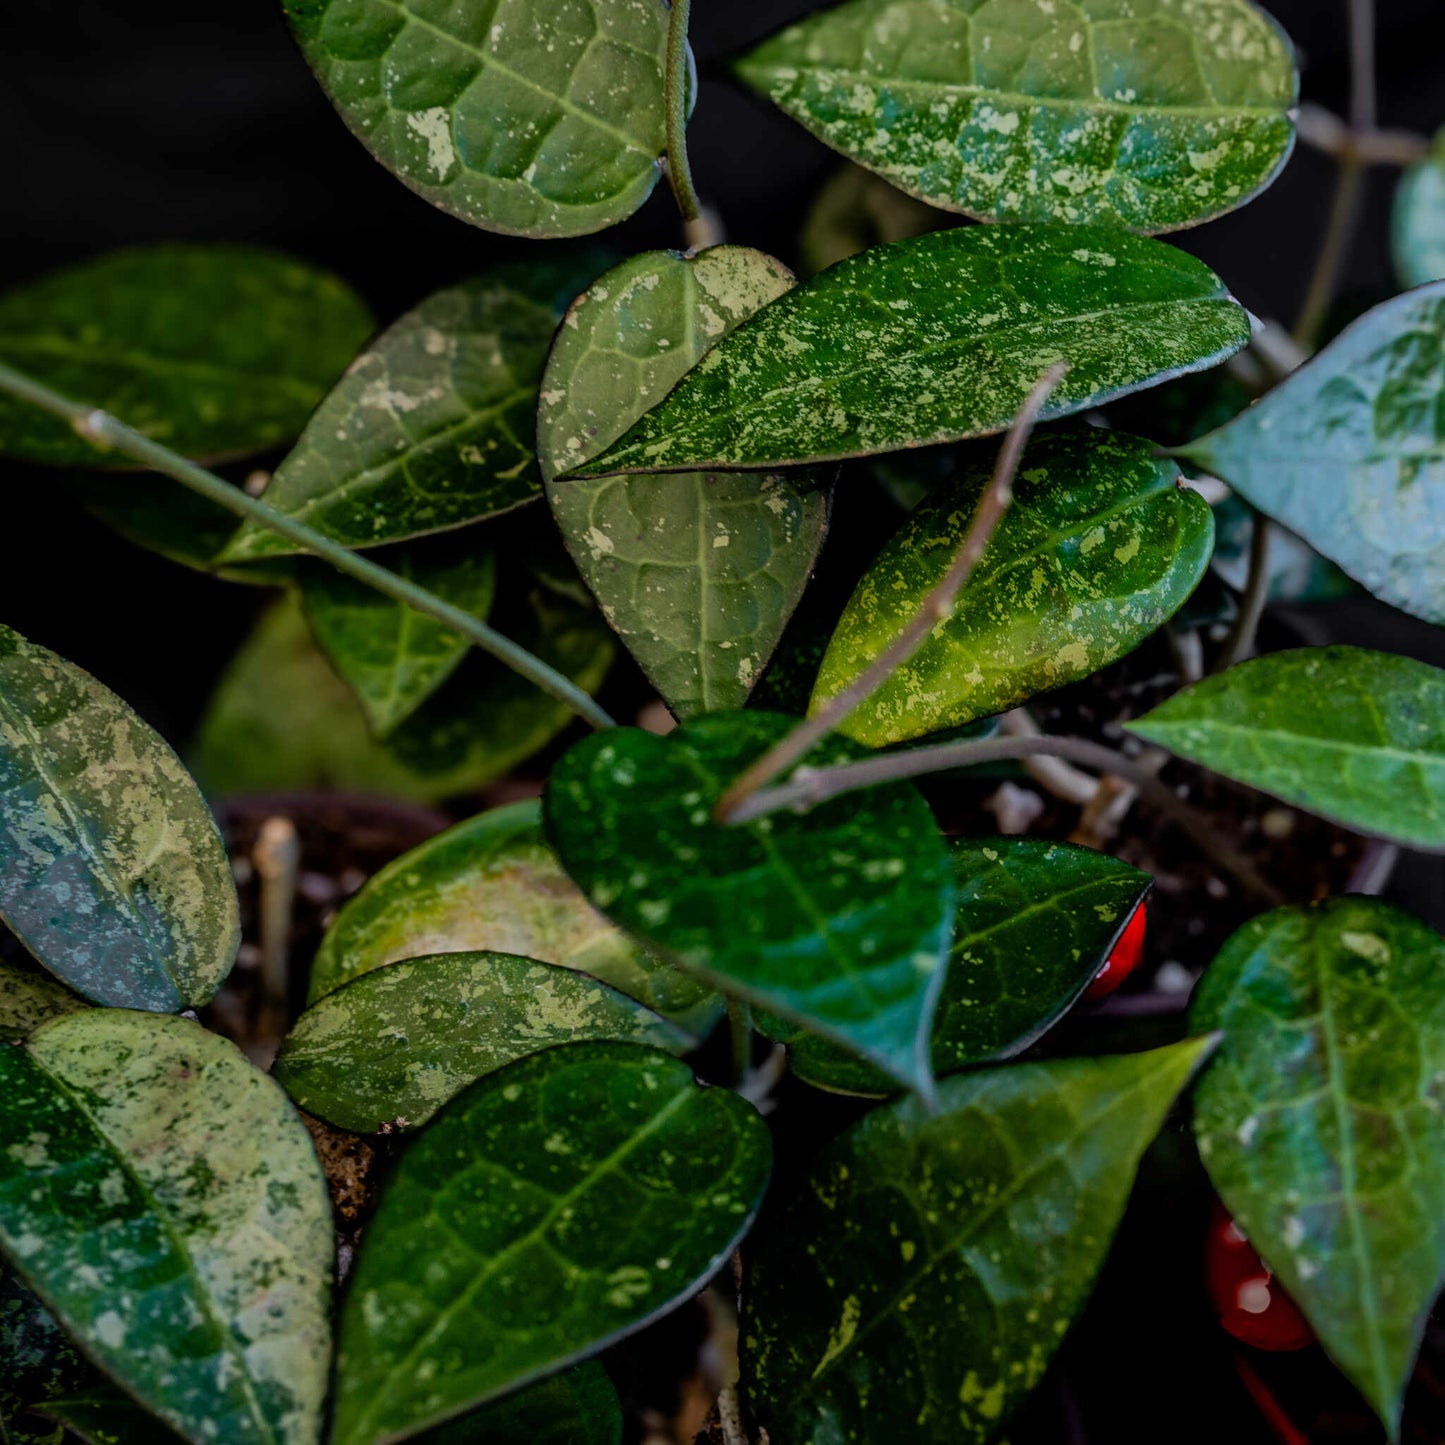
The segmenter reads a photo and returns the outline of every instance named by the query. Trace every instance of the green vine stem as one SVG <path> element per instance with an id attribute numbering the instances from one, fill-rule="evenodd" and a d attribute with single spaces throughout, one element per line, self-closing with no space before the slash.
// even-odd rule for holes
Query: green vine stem
<path id="1" fill-rule="evenodd" d="M 74 401 L 4 364 L 0 364 L 0 390 L 49 412 L 70 423 L 79 436 L 101 450 L 113 449 L 175 480 L 238 516 L 253 519 L 346 574 L 456 631 L 598 729 L 615 726 L 614 720 L 587 694 L 540 659 L 468 613 L 252 497 L 106 413 Z"/>
<path id="2" fill-rule="evenodd" d="M 686 136 L 690 95 L 690 75 L 688 39 L 691 0 L 672 0 L 667 39 L 665 89 L 665 114 L 668 174 L 670 183 L 684 221 L 691 226 L 699 222 L 702 216 L 702 207 L 694 185 L 688 156 Z"/>

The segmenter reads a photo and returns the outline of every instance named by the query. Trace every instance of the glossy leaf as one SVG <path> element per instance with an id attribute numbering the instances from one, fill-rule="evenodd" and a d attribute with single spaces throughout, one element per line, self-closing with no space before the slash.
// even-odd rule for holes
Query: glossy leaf
<path id="1" fill-rule="evenodd" d="M 1139 1159 L 1210 1044 L 1206 1039 L 1138 1055 L 1013 1066 L 942 1081 L 939 1113 L 930 1116 L 912 1097 L 874 1111 L 823 1151 L 803 1184 L 749 1244 L 742 1380 L 758 1423 L 786 1445 L 857 1445 L 891 1438 L 917 1445 L 955 1445 L 992 1439 L 1043 1373 L 1070 1323 L 1084 1304 L 1125 1207 Z"/>
<path id="2" fill-rule="evenodd" d="M 840 263 L 781 297 L 726 337 L 668 396 L 601 455 L 568 475 L 769 466 L 874 454 L 1003 431 L 1047 368 L 1063 357 L 1071 366 L 1042 415 L 1062 417 L 1226 359 L 1250 340 L 1250 318 L 1203 263 L 1162 243 L 1096 227 L 1023 226 L 958 228 L 878 247 Z"/>
<path id="3" fill-rule="evenodd" d="M 911 739 L 1004 711 L 1036 694 L 1091 675 L 1137 646 L 1185 603 L 1209 565 L 1214 535 L 1212 513 L 1200 495 L 1180 487 L 1177 465 L 1156 458 L 1154 444 L 1115 433 L 1081 429 L 1044 437 L 1031 446 L 1022 462 L 1013 502 L 947 620 L 940 623 L 917 651 L 841 725 L 847 735 L 873 746 Z M 964 541 L 993 466 L 991 462 L 929 496 L 886 547 L 859 585 L 840 620 L 821 667 L 810 709 L 815 710 L 854 681 L 916 615 Z"/>
<path id="4" fill-rule="evenodd" d="M 686 1066 L 664 1054 L 630 1045 L 593 1043 L 546 1050 L 477 1083 L 440 1114 L 404 1153 L 367 1228 L 341 1319 L 334 1445 L 364 1445 L 401 1438 L 599 1351 L 693 1292 L 720 1267 L 750 1223 L 769 1176 L 771 1148 L 768 1130 L 752 1107 L 728 1090 L 699 1088 Z"/>
<path id="5" fill-rule="evenodd" d="M 798 602 L 821 548 L 830 508 L 820 475 L 686 473 L 671 477 L 628 476 L 557 483 L 554 475 L 601 452 L 676 384 L 722 335 L 795 284 L 789 272 L 771 257 L 744 247 L 722 245 L 691 259 L 673 252 L 647 252 L 606 273 L 574 304 L 552 350 L 542 388 L 537 439 L 551 507 L 574 560 L 611 624 L 678 717 L 743 706 Z"/>
<path id="6" fill-rule="evenodd" d="M 1279 26 L 1247 0 L 1155 0 L 1144 7 L 1089 0 L 1058 6 L 1034 0 L 852 0 L 801 20 L 752 51 L 737 65 L 741 77 L 820 139 L 930 204 L 993 221 L 1095 223 L 1149 233 L 1194 225 L 1244 205 L 1275 178 L 1292 150 L 1298 85 L 1291 45 Z"/>
<path id="7" fill-rule="evenodd" d="M 0 914 L 36 958 L 70 987 L 99 1003 L 167 1012 L 201 1005 L 213 995 L 234 962 L 239 942 L 238 905 L 224 846 L 199 791 L 173 752 L 122 700 L 81 669 L 0 625 Z"/>
<path id="8" fill-rule="evenodd" d="M 943 973 L 953 914 L 954 886 L 944 846 L 930 811 L 911 785 L 891 785 L 828 803 L 803 816 L 782 813 L 737 827 L 715 824 L 711 811 L 731 779 L 793 727 L 793 719 L 750 712 L 706 715 L 662 738 L 634 729 L 615 729 L 583 739 L 553 767 L 545 802 L 548 831 L 564 866 L 588 897 L 623 928 L 656 944 L 701 978 L 838 1042 L 910 1087 L 928 1088 L 927 1039 Z M 818 767 L 859 755 L 855 746 L 830 738 L 807 756 Z"/>
<path id="9" fill-rule="evenodd" d="M 621 1445 L 624 1422 L 617 1394 L 605 1371 L 595 1360 L 585 1362 L 419 1436 L 417 1445 L 516 1445 Z"/>
<path id="10" fill-rule="evenodd" d="M 1395 269 L 1405 287 L 1414 287 L 1445 279 L 1445 130 L 1437 136 L 1431 155 L 1407 171 L 1401 181 L 1394 204 L 1392 234 Z"/>
<path id="11" fill-rule="evenodd" d="M 485 812 L 435 837 L 386 866 L 341 908 L 324 936 L 312 966 L 308 995 L 309 1005 L 371 971 L 400 960 L 432 954 L 475 951 L 515 954 L 589 974 L 700 1036 L 716 1020 L 721 1004 L 716 995 L 624 934 L 595 910 L 570 880 L 543 836 L 540 802 L 527 800 Z"/>
<path id="12" fill-rule="evenodd" d="M 632 1042 L 681 1054 L 696 1042 L 638 1003 L 585 975 L 511 954 L 454 952 L 402 961 L 367 973 L 324 997 L 301 1015 L 281 1047 L 273 1072 L 300 1107 L 344 1129 L 370 1134 L 389 1124 L 399 1128 L 420 1126 L 469 1083 L 525 1056 L 556 1045 L 589 1040 Z"/>
<path id="13" fill-rule="evenodd" d="M 1445 281 L 1385 302 L 1354 323 L 1320 354 L 1238 418 L 1180 451 L 1226 481 L 1260 511 L 1284 524 L 1379 598 L 1428 621 L 1445 623 L 1445 316 Z"/>
<path id="14" fill-rule="evenodd" d="M 75 399 L 103 409 L 176 451 L 203 458 L 242 454 L 288 442 L 299 434 L 311 412 L 363 344 L 374 325 L 365 305 L 342 281 L 284 254 L 247 246 L 177 244 L 123 251 L 53 273 L 0 297 L 0 360 Z M 105 464 L 106 457 L 65 423 L 22 401 L 0 396 L 0 453 L 32 461 L 90 468 Z"/>
<path id="15" fill-rule="evenodd" d="M 1342 646 L 1272 653 L 1190 687 L 1127 727 L 1139 736 L 1234 779 L 1358 831 L 1426 849 L 1445 849 L 1445 671 L 1403 657 Z"/>
<path id="16" fill-rule="evenodd" d="M 1433 928 L 1376 898 L 1342 898 L 1309 908 L 1281 909 L 1253 920 L 1231 938 L 1205 975 L 1190 1013 L 1193 1028 L 1223 1031 L 1224 1043 L 1197 1090 L 1195 1126 L 1202 1157 L 1232 1216 L 1307 1316 L 1324 1345 L 1393 1432 L 1426 1319 L 1445 1274 L 1445 1124 L 1438 1098 L 1445 1071 L 1445 944 Z"/>
<path id="17" fill-rule="evenodd" d="M 48 1019 L 86 1008 L 85 1002 L 39 969 L 18 961 L 0 960 L 0 1043 L 19 1043 Z"/>
<path id="18" fill-rule="evenodd" d="M 0 1048 L 0 1244 L 11 1263 L 96 1362 L 191 1441 L 302 1445 L 318 1436 L 329 1358 L 329 1293 L 334 1246 L 329 1195 L 306 1130 L 275 1084 L 249 1064 L 233 1045 L 184 1020 L 105 1008 L 57 1019 L 41 1028 L 23 1048 Z"/>
<path id="19" fill-rule="evenodd" d="M 628 217 L 648 197 L 656 181 L 664 145 L 664 75 L 668 10 L 661 0 L 536 0 L 524 9 L 457 6 L 439 8 L 412 0 L 283 0 L 304 53 L 348 126 L 392 173 L 431 203 L 477 226 L 513 235 L 559 237 L 595 231 Z"/>

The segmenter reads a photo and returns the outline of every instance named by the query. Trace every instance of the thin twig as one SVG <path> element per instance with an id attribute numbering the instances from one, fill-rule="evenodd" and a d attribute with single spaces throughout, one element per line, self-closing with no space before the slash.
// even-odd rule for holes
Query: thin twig
<path id="1" fill-rule="evenodd" d="M 833 732 L 849 715 L 907 662 L 938 626 L 950 619 L 957 596 L 982 557 L 993 534 L 1012 502 L 1012 483 L 1023 451 L 1044 406 L 1067 372 L 1069 363 L 1061 359 L 1046 371 L 1025 399 L 1002 445 L 992 477 L 982 493 L 966 535 L 944 577 L 926 597 L 920 609 L 893 641 L 858 677 L 747 768 L 724 792 L 714 812 L 719 822 L 737 821 L 742 803 L 805 756 L 821 740 Z"/>
<path id="2" fill-rule="evenodd" d="M 286 1030 L 289 993 L 289 952 L 301 845 L 293 820 L 280 815 L 267 818 L 260 827 L 252 855 L 260 890 L 259 927 L 263 997 L 256 1031 L 258 1046 L 268 1054 L 267 1058 L 252 1057 L 259 1067 L 268 1068 Z"/>
<path id="3" fill-rule="evenodd" d="M 751 1445 L 743 1421 L 740 1400 L 736 1385 L 726 1385 L 722 1389 L 717 1400 L 720 1424 L 726 1445 Z"/>
<path id="4" fill-rule="evenodd" d="M 669 181 L 684 221 L 690 225 L 698 221 L 702 213 L 702 206 L 693 183 L 686 139 L 690 93 L 690 72 L 688 38 L 691 0 L 671 0 L 666 56 L 665 97 L 665 117 L 668 173 Z"/>
<path id="5" fill-rule="evenodd" d="M 1273 530 L 1272 524 L 1261 512 L 1253 511 L 1249 567 L 1235 622 L 1215 662 L 1213 670 L 1216 674 L 1228 669 L 1252 655 L 1260 622 L 1267 604 L 1271 579 L 1269 561 Z"/>
<path id="6" fill-rule="evenodd" d="M 1367 164 L 1407 167 L 1426 159 L 1430 153 L 1431 143 L 1427 137 L 1408 130 L 1378 129 L 1358 131 L 1347 122 L 1323 107 L 1307 102 L 1300 106 L 1296 121 L 1299 137 L 1308 145 L 1338 160 L 1353 157 Z"/>

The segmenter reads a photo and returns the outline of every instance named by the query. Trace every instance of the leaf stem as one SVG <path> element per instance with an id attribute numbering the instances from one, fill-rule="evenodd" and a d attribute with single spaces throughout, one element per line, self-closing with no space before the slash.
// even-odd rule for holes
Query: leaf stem
<path id="1" fill-rule="evenodd" d="M 684 221 L 691 226 L 701 220 L 702 208 L 692 177 L 686 139 L 690 93 L 688 38 L 691 0 L 672 0 L 666 49 L 665 114 L 668 176 L 670 184 Z"/>
<path id="2" fill-rule="evenodd" d="M 726 1000 L 726 1010 L 729 1023 L 734 1080 L 737 1084 L 745 1082 L 751 1071 L 752 1060 L 753 1026 L 750 1006 L 747 1001 L 729 996 Z"/>
<path id="3" fill-rule="evenodd" d="M 1216 673 L 1226 671 L 1252 654 L 1260 622 L 1268 600 L 1270 579 L 1269 561 L 1273 530 L 1272 523 L 1260 512 L 1252 509 L 1252 531 L 1249 563 L 1245 586 L 1240 598 L 1238 615 L 1212 670 Z"/>
<path id="4" fill-rule="evenodd" d="M 597 729 L 615 726 L 614 721 L 590 696 L 549 665 L 470 614 L 258 500 L 104 412 L 74 401 L 0 362 L 0 390 L 67 420 L 79 436 L 101 450 L 113 449 L 168 476 L 235 515 L 257 521 L 350 576 L 449 627 L 529 681 Z"/>

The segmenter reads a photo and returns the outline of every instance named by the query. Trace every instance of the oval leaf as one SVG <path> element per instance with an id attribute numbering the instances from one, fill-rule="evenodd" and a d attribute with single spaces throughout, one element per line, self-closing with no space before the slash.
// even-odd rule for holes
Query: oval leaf
<path id="1" fill-rule="evenodd" d="M 851 0 L 790 27 L 741 59 L 740 76 L 823 141 L 930 204 L 993 221 L 1096 223 L 1150 234 L 1194 225 L 1244 205 L 1274 179 L 1291 153 L 1298 86 L 1291 45 L 1279 26 L 1246 0 L 1158 0 L 1146 7 L 1122 7 L 1113 0 L 1076 0 L 1063 8 L 1033 0 L 973 0 Z"/>
<path id="2" fill-rule="evenodd" d="M 769 1131 L 753 1108 L 729 1090 L 699 1088 L 686 1066 L 664 1054 L 631 1045 L 593 1043 L 546 1050 L 482 1080 L 454 1100 L 411 1144 L 391 1177 L 365 1236 L 341 1319 L 334 1445 L 364 1445 L 399 1439 L 597 1352 L 689 1295 L 720 1266 L 751 1222 L 771 1170 Z"/>
<path id="3" fill-rule="evenodd" d="M 1411 659 L 1342 646 L 1280 653 L 1256 659 L 1188 688 L 1128 727 L 1135 734 L 1229 777 L 1356 830 L 1424 849 L 1445 849 L 1445 672 Z"/>
<path id="4" fill-rule="evenodd" d="M 753 712 L 707 715 L 662 738 L 635 729 L 613 729 L 582 740 L 552 770 L 546 797 L 546 824 L 564 867 L 594 903 L 627 930 L 648 939 L 707 981 L 830 1038 L 912 1088 L 929 1087 L 927 1043 L 953 919 L 954 887 L 942 838 L 923 798 L 908 784 L 882 787 L 824 805 L 803 816 L 783 814 L 732 827 L 714 823 L 711 811 L 732 779 L 795 725 L 791 718 Z M 813 766 L 857 757 L 856 747 L 831 738 L 807 755 Z"/>
<path id="5" fill-rule="evenodd" d="M 840 725 L 846 734 L 873 747 L 911 739 L 1006 710 L 1043 691 L 1086 677 L 1130 651 L 1183 605 L 1208 567 L 1214 535 L 1212 512 L 1199 494 L 1180 488 L 1178 466 L 1156 458 L 1153 443 L 1091 429 L 1041 438 L 1025 453 L 1011 506 L 946 620 L 935 627 L 928 640 Z M 930 592 L 941 582 L 968 531 L 991 471 L 979 468 L 930 496 L 886 547 L 850 599 L 825 656 L 809 710 L 815 711 L 856 679 L 916 615 Z"/>
<path id="6" fill-rule="evenodd" d="M 396 963 L 362 975 L 303 1012 L 281 1047 L 273 1072 L 301 1108 L 342 1128 L 362 1133 L 419 1126 L 469 1083 L 523 1057 L 555 1045 L 588 1040 L 634 1042 L 673 1052 L 685 1052 L 695 1041 L 640 1004 L 586 976 L 534 960 L 501 953 L 455 952 Z"/>
<path id="7" fill-rule="evenodd" d="M 840 263 L 774 301 L 720 342 L 668 396 L 599 457 L 572 470 L 571 476 L 716 467 L 763 467 L 864 455 L 994 433 L 1006 429 L 1045 369 L 1061 358 L 1072 366 L 1042 414 L 1054 419 L 1225 360 L 1250 340 L 1250 318 L 1203 263 L 1162 243 L 1098 228 L 1025 225 L 952 229 L 879 247 Z"/>
<path id="8" fill-rule="evenodd" d="M 234 1046 L 185 1020 L 114 1010 L 90 1010 L 45 1024 L 24 1048 L 0 1048 L 0 1243 L 11 1263 L 95 1361 L 190 1441 L 310 1445 L 318 1436 L 330 1358 L 329 1297 L 334 1245 L 329 1194 L 306 1130 L 274 1082 L 252 1067 Z"/>
<path id="9" fill-rule="evenodd" d="M 573 236 L 604 228 L 632 214 L 651 194 L 665 142 L 664 82 L 668 11 L 664 0 L 537 0 L 517 11 L 461 6 L 439 9 L 410 0 L 390 5 L 377 0 L 283 0 L 306 58 L 347 124 L 378 160 L 415 192 L 455 216 L 491 231 L 535 237 Z"/>
<path id="10" fill-rule="evenodd" d="M 1179 451 L 1226 481 L 1259 510 L 1288 527 L 1382 600 L 1434 623 L 1445 624 L 1445 346 L 1445 281 L 1385 302 L 1354 323 L 1316 357 L 1238 418 Z"/>
<path id="11" fill-rule="evenodd" d="M 1414 287 L 1445 279 L 1445 130 L 1436 137 L 1432 155 L 1406 172 L 1397 191 L 1393 212 L 1392 237 L 1396 272 L 1405 287 Z"/>
<path id="12" fill-rule="evenodd" d="M 767 1222 L 748 1251 L 743 1380 L 755 1414 L 772 1439 L 798 1445 L 895 1439 L 915 1445 L 954 1445 L 991 1439 L 1039 1379 L 1073 1318 L 1084 1304 L 1125 1207 L 1140 1157 L 1211 1043 L 1196 1041 L 1140 1055 L 1015 1066 L 943 1081 L 936 1115 L 911 1098 L 874 1111 L 825 1150 L 796 1194 Z"/>
<path id="13" fill-rule="evenodd" d="M 817 475 L 687 473 L 676 477 L 627 476 L 557 484 L 554 475 L 599 453 L 672 388 L 724 333 L 795 284 L 784 266 L 759 251 L 724 245 L 690 259 L 673 252 L 647 252 L 606 273 L 573 306 L 549 357 L 541 393 L 538 440 L 550 505 L 574 560 L 611 624 L 678 717 L 742 707 L 775 647 L 816 562 L 828 521 L 828 498 Z"/>
<path id="14" fill-rule="evenodd" d="M 419 1436 L 418 1445 L 564 1445 L 621 1445 L 624 1422 L 616 1391 L 602 1366 L 595 1361 L 586 1362 Z"/>
<path id="15" fill-rule="evenodd" d="M 39 970 L 21 962 L 0 960 L 0 1042 L 9 1043 L 21 1042 L 41 1024 L 52 1018 L 85 1009 L 85 1002 Z"/>
<path id="16" fill-rule="evenodd" d="M 278 252 L 231 245 L 162 245 L 116 253 L 48 276 L 0 298 L 0 360 L 86 404 L 102 408 L 156 440 L 188 456 L 216 457 L 243 454 L 291 441 L 372 331 L 373 320 L 361 300 L 337 278 Z M 16 399 L 0 396 L 0 452 L 26 460 L 82 467 L 104 465 L 105 456 L 66 423 Z"/>
<path id="17" fill-rule="evenodd" d="M 0 915 L 40 962 L 75 990 L 98 1003 L 167 1012 L 201 1005 L 213 995 L 234 962 L 239 943 L 239 908 L 225 850 L 202 796 L 174 753 L 124 702 L 79 668 L 0 625 Z"/>
<path id="18" fill-rule="evenodd" d="M 1232 1216 L 1305 1313 L 1328 1351 L 1361 1390 L 1395 1438 L 1402 1396 L 1428 1314 L 1445 1274 L 1445 1121 L 1438 1102 L 1445 1069 L 1445 944 L 1434 930 L 1407 913 L 1375 899 L 1345 898 L 1307 908 L 1281 909 L 1251 921 L 1229 941 L 1206 973 L 1191 1011 L 1192 1027 L 1223 1031 L 1223 1045 L 1197 1092 L 1195 1127 L 1202 1156 Z"/>

